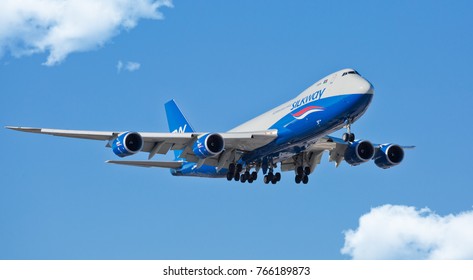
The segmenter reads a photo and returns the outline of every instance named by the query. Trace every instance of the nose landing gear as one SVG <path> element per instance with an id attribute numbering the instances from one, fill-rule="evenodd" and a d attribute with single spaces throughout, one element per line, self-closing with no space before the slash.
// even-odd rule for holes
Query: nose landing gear
<path id="1" fill-rule="evenodd" d="M 355 134 L 353 133 L 351 133 L 351 121 L 347 120 L 346 129 L 347 127 L 347 132 L 342 135 L 342 140 L 345 142 L 350 142 L 350 143 L 355 141 Z"/>

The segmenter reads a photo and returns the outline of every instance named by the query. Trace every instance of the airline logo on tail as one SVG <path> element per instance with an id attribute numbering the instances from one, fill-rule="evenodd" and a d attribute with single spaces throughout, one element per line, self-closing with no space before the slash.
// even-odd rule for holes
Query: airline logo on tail
<path id="1" fill-rule="evenodd" d="M 180 126 L 176 129 L 171 132 L 173 133 L 184 133 L 186 131 L 187 125 L 188 124 L 184 124 L 184 126 Z"/>

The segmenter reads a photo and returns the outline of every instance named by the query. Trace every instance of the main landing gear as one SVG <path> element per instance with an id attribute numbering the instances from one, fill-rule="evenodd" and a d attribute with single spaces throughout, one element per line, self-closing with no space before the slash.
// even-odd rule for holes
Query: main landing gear
<path id="1" fill-rule="evenodd" d="M 272 167 L 266 176 L 264 176 L 263 181 L 265 184 L 269 184 L 271 182 L 273 184 L 275 184 L 281 180 L 281 174 L 279 172 L 273 173 Z"/>
<path id="2" fill-rule="evenodd" d="M 257 179 L 257 172 L 255 171 L 251 172 L 248 170 L 242 173 L 243 168 L 241 164 L 230 163 L 226 177 L 228 181 L 234 180 L 237 181 L 244 183 L 246 182 L 251 183 Z"/>
<path id="3" fill-rule="evenodd" d="M 243 172 L 243 166 L 240 164 L 230 163 L 226 177 L 228 181 L 233 181 L 231 180 L 239 181 L 242 183 L 248 182 L 249 183 L 253 183 L 258 177 L 257 171 L 250 172 L 250 168 Z M 273 171 L 273 167 L 270 167 L 268 174 L 264 175 L 263 181 L 266 185 L 270 183 L 275 184 L 281 180 L 281 173 L 278 172 L 274 173 Z"/>
<path id="4" fill-rule="evenodd" d="M 295 180 L 296 184 L 300 184 L 302 182 L 303 184 L 307 184 L 309 180 L 308 174 L 309 176 L 310 172 L 310 167 L 306 166 L 304 169 L 302 166 L 299 166 L 298 168 L 297 166 Z"/>

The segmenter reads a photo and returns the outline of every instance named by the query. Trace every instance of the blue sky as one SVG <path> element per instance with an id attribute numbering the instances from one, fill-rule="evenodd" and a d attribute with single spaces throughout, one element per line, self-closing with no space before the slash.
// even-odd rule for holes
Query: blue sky
<path id="1" fill-rule="evenodd" d="M 49 21 L 42 30 L 31 29 L 26 35 L 19 29 L 0 30 L 0 124 L 69 129 L 133 131 L 168 131 L 163 103 L 174 97 L 196 130 L 223 132 L 292 98 L 323 76 L 346 67 L 354 67 L 376 87 L 375 97 L 368 111 L 352 128 L 358 137 L 378 143 L 390 142 L 417 146 L 416 150 L 408 151 L 402 165 L 383 171 L 370 162 L 353 168 L 344 163 L 336 169 L 325 154 L 307 186 L 293 184 L 293 173 L 284 173 L 279 185 L 244 184 L 215 179 L 172 177 L 167 170 L 107 165 L 103 161 L 116 158 L 103 142 L 35 135 L 0 129 L 3 146 L 0 162 L 0 259 L 334 259 L 367 258 L 431 258 L 429 254 L 412 255 L 402 243 L 394 250 L 365 255 L 367 243 L 394 244 L 407 235 L 419 244 L 428 239 L 433 248 L 451 237 L 445 234 L 442 242 L 416 233 L 416 221 L 434 220 L 443 225 L 456 218 L 465 218 L 454 237 L 460 247 L 471 249 L 462 255 L 439 255 L 444 258 L 472 258 L 472 222 L 473 190 L 471 180 L 471 166 L 473 133 L 471 129 L 473 38 L 471 34 L 473 2 L 469 1 L 296 1 L 172 1 L 172 7 L 147 7 L 118 23 L 104 24 L 104 31 L 88 35 L 87 21 L 77 14 L 77 29 L 84 24 L 83 37 L 73 42 L 43 35 L 53 30 Z M 414 220 L 410 230 L 402 224 L 394 228 L 396 242 L 379 232 L 385 225 L 375 224 L 373 231 L 359 225 L 360 216 L 369 220 L 379 214 L 388 222 L 402 212 Z M 32 21 L 11 18 L 12 26 Z M 355 240 L 344 234 L 349 230 L 360 235 Z M 439 224 L 433 223 L 431 229 L 440 229 Z M 133 159 L 147 158 L 140 154 Z M 429 252 L 428 246 L 419 250 Z"/>

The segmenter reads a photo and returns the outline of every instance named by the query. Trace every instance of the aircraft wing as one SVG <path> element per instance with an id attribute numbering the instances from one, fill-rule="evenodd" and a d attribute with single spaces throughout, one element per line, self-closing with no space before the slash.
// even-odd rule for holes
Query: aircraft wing
<path id="1" fill-rule="evenodd" d="M 170 150 L 183 150 L 181 157 L 193 162 L 200 161 L 193 153 L 192 150 L 193 143 L 197 140 L 199 136 L 206 134 L 197 132 L 185 133 L 166 133 L 144 132 L 138 132 L 144 140 L 142 152 L 149 152 L 149 160 L 156 154 L 165 154 Z M 251 151 L 267 144 L 274 140 L 277 136 L 277 130 L 265 130 L 267 131 L 244 132 L 235 132 L 219 133 L 223 138 L 225 142 L 225 149 L 227 153 L 231 151 Z M 65 137 L 95 140 L 103 140 L 108 141 L 107 147 L 110 147 L 112 141 L 122 132 L 116 131 L 96 131 L 74 130 L 67 130 L 43 128 L 22 127 L 8 126 L 6 128 L 19 131 Z M 214 159 L 212 164 L 212 159 L 206 160 L 206 164 L 210 164 L 217 165 L 218 159 Z"/>
<path id="2" fill-rule="evenodd" d="M 326 136 L 317 140 L 317 142 L 310 146 L 306 151 L 301 153 L 294 157 L 285 160 L 281 162 L 281 171 L 287 171 L 294 170 L 296 165 L 295 163 L 301 160 L 304 162 L 310 162 L 311 173 L 321 161 L 322 154 L 326 151 L 330 152 L 329 153 L 329 162 L 335 162 L 337 168 L 344 159 L 345 151 L 348 147 L 348 143 L 339 138 L 331 136 Z M 382 146 L 388 144 L 373 144 L 376 153 Z M 405 149 L 414 149 L 416 146 L 399 146 Z"/>

